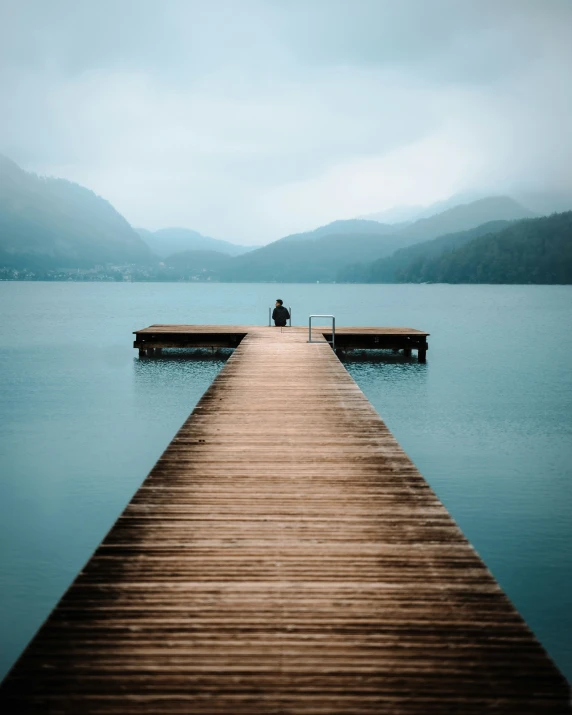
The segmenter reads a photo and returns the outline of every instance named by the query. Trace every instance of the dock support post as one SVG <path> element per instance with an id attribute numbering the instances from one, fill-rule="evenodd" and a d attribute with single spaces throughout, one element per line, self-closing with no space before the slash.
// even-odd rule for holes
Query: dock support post
<path id="1" fill-rule="evenodd" d="M 426 349 L 422 348 L 418 348 L 418 361 L 424 363 L 426 362 Z"/>
<path id="2" fill-rule="evenodd" d="M 412 353 L 412 349 L 410 348 L 404 348 L 403 352 L 404 356 L 409 357 L 411 357 Z"/>
<path id="3" fill-rule="evenodd" d="M 143 348 L 139 348 L 139 358 L 145 357 L 146 353 L 146 350 Z"/>

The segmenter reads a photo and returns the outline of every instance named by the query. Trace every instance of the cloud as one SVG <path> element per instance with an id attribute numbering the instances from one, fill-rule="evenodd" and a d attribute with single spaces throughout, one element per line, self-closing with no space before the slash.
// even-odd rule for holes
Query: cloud
<path id="1" fill-rule="evenodd" d="M 22 0 L 0 6 L 0 89 L 5 100 L 0 118 L 1 150 L 28 169 L 77 181 L 107 197 L 133 224 L 153 228 L 182 224 L 212 235 L 250 243 L 263 242 L 334 219 L 381 210 L 395 204 L 428 203 L 460 190 L 503 191 L 544 188 L 572 193 L 571 171 L 572 147 L 567 124 L 572 108 L 572 88 L 567 76 L 572 63 L 572 6 L 568 1 L 493 0 L 408 0 L 398 3 L 381 0 L 201 1 L 101 0 L 97 2 Z"/>

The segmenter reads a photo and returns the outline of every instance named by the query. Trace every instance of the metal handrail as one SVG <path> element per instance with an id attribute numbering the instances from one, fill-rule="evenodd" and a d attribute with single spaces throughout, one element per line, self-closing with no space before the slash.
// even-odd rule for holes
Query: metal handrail
<path id="1" fill-rule="evenodd" d="M 270 328 L 272 325 L 272 312 L 273 308 L 269 306 L 269 313 L 268 324 Z M 288 307 L 289 314 L 290 316 L 288 320 L 288 324 L 290 328 L 292 325 L 291 317 L 292 315 L 292 311 L 291 307 Z"/>
<path id="2" fill-rule="evenodd" d="M 331 345 L 333 350 L 335 350 L 335 316 L 331 315 L 309 315 L 309 336 L 308 343 L 317 343 L 322 341 L 312 341 L 312 318 L 328 318 L 332 320 L 332 341 L 325 340 Z"/>

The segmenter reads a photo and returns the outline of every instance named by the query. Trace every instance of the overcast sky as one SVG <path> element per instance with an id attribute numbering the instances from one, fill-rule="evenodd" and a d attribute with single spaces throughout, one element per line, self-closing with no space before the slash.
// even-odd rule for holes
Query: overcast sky
<path id="1" fill-rule="evenodd" d="M 0 0 L 0 151 L 28 170 L 78 181 L 106 198 L 134 225 L 153 229 L 177 225 L 241 243 L 264 243 L 286 234 L 403 204 L 428 204 L 459 192 L 572 191 L 572 0 L 102 0 Z"/>

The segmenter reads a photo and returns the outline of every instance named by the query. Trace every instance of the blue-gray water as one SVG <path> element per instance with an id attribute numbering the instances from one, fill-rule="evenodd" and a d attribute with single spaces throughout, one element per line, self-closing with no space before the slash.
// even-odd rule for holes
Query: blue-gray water
<path id="1" fill-rule="evenodd" d="M 280 296 L 293 308 L 294 324 L 305 324 L 310 313 L 334 313 L 339 325 L 406 325 L 431 332 L 427 365 L 389 355 L 378 361 L 349 361 L 346 366 L 442 500 L 566 676 L 572 677 L 572 286 L 391 286 L 168 284 L 0 283 L 0 677 L 6 672 L 99 542 L 223 364 L 220 359 L 172 359 L 139 361 L 131 345 L 131 331 L 155 323 L 265 323 L 268 307 Z"/>

